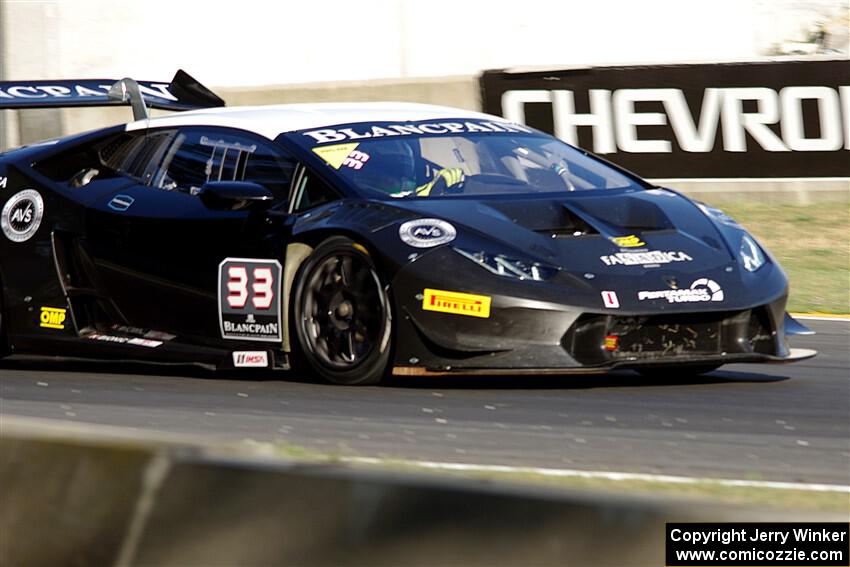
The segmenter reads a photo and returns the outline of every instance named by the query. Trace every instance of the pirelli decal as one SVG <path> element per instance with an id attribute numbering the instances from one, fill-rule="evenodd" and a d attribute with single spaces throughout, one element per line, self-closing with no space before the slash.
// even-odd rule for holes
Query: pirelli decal
<path id="1" fill-rule="evenodd" d="M 491 297 L 487 296 L 431 289 L 425 289 L 423 294 L 422 309 L 428 311 L 433 311 L 473 317 L 489 318 L 490 314 Z"/>

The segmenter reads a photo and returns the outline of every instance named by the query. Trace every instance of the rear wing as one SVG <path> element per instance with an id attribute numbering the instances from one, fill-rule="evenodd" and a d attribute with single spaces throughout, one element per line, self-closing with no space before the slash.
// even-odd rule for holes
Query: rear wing
<path id="1" fill-rule="evenodd" d="M 135 120 L 148 118 L 148 108 L 180 111 L 225 106 L 224 101 L 210 90 L 182 70 L 178 70 L 170 83 L 143 81 L 137 81 L 127 78 L 118 81 L 106 79 L 17 81 L 0 81 L 0 109 L 14 109 L 109 106 L 132 105 Z"/>

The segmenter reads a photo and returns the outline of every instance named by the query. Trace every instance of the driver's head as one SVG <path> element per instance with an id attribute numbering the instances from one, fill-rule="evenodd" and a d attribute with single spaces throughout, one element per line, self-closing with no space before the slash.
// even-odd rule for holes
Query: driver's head
<path id="1" fill-rule="evenodd" d="M 387 194 L 395 194 L 413 190 L 416 185 L 416 172 L 414 151 L 408 142 L 397 140 L 374 140 L 360 145 L 357 149 L 370 155 L 368 161 L 358 170 L 351 172 L 350 175 L 357 185 Z"/>

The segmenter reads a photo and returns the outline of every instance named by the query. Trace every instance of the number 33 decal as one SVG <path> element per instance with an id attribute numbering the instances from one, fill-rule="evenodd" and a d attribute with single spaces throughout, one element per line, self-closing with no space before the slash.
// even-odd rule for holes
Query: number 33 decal
<path id="1" fill-rule="evenodd" d="M 233 265 L 228 267 L 227 272 L 228 279 L 227 284 L 227 302 L 230 308 L 237 309 L 244 309 L 250 294 L 252 305 L 257 309 L 266 310 L 271 307 L 274 297 L 273 283 L 274 279 L 272 269 L 265 267 L 261 268 L 257 267 L 253 268 L 251 289 L 253 293 L 249 293 L 248 282 L 249 282 L 248 269 L 244 266 Z"/>
<path id="2" fill-rule="evenodd" d="M 281 341 L 282 332 L 280 302 L 281 265 L 275 260 L 244 258 L 227 258 L 219 265 L 218 288 L 219 321 L 223 338 L 236 340 Z"/>

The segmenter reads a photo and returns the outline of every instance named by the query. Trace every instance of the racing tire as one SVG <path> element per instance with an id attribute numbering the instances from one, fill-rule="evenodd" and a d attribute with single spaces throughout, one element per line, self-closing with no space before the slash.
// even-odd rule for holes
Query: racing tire
<path id="1" fill-rule="evenodd" d="M 318 245 L 301 267 L 295 282 L 293 300 L 293 324 L 300 348 L 300 356 L 312 372 L 332 383 L 347 385 L 378 384 L 387 373 L 391 356 L 393 335 L 391 305 L 388 288 L 365 247 L 346 237 L 334 236 Z"/>
<path id="2" fill-rule="evenodd" d="M 706 374 L 720 368 L 723 364 L 698 364 L 696 365 L 691 365 L 672 367 L 666 367 L 644 368 L 636 369 L 641 375 L 650 378 L 656 378 L 673 379 L 684 376 L 696 376 Z"/>

